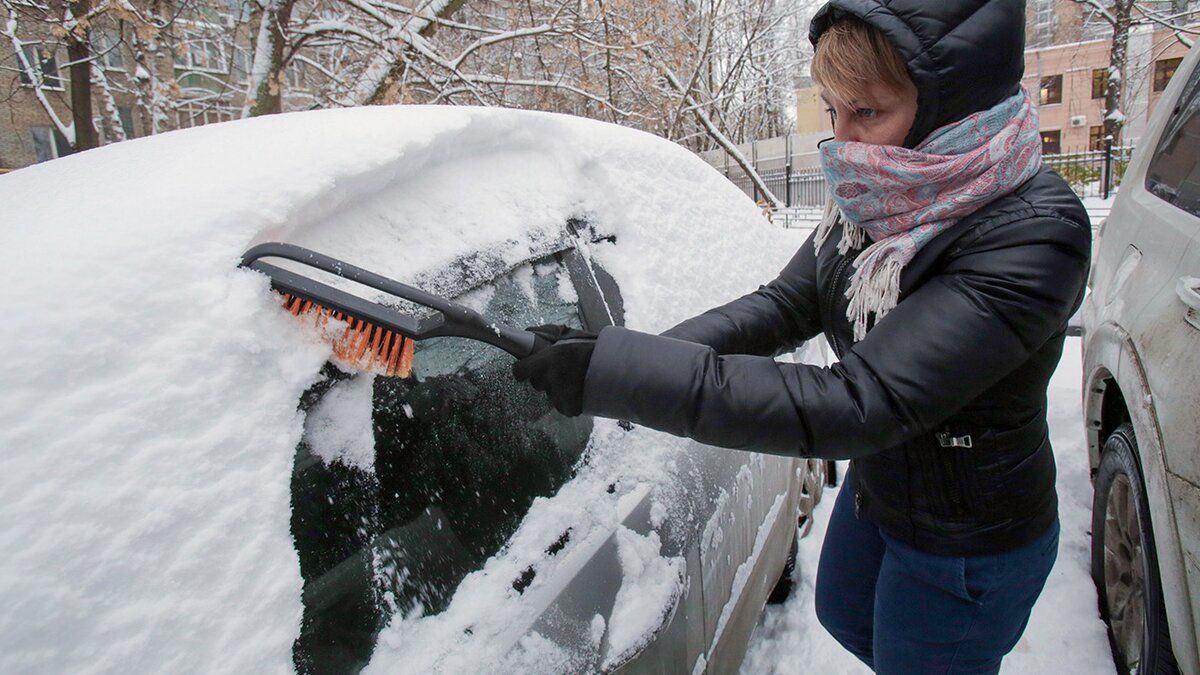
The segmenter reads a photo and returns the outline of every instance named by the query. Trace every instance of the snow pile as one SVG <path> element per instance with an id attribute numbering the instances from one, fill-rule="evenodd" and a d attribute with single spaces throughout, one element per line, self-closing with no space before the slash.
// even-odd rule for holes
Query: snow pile
<path id="1" fill-rule="evenodd" d="M 626 527 L 617 529 L 617 546 L 623 575 L 623 579 L 608 626 L 608 643 L 604 660 L 606 668 L 621 663 L 643 646 L 667 618 L 663 613 L 663 608 L 673 608 L 676 600 L 683 592 L 685 563 L 681 557 L 669 558 L 661 557 L 661 542 L 657 533 L 653 531 L 644 536 Z"/>
<path id="2" fill-rule="evenodd" d="M 372 418 L 373 374 L 342 381 L 332 387 L 308 414 L 305 422 L 307 439 L 312 453 L 327 463 L 337 462 L 373 473 L 375 456 L 374 435 Z"/>
<path id="3" fill-rule="evenodd" d="M 235 268 L 241 253 L 253 243 L 275 239 L 301 243 L 405 281 L 437 279 L 438 270 L 457 269 L 470 282 L 552 246 L 568 217 L 580 217 L 617 238 L 617 244 L 592 247 L 623 290 L 628 325 L 653 331 L 756 287 L 794 251 L 735 187 L 686 150 L 639 132 L 563 116 L 495 110 L 419 107 L 336 110 L 274 116 L 204 127 L 109 146 L 0 176 L 0 344 L 10 357 L 0 395 L 0 601 L 0 670 L 7 672 L 171 672 L 192 669 L 261 673 L 289 671 L 301 613 L 301 580 L 289 530 L 289 484 L 295 448 L 305 422 L 296 405 L 328 356 L 328 348 L 279 310 L 263 276 Z M 556 498 L 537 503 L 503 559 L 466 581 L 481 594 L 447 610 L 479 616 L 515 604 L 500 582 L 570 525 L 581 543 L 616 526 L 620 498 L 644 480 L 670 485 L 664 466 L 679 447 L 646 432 L 639 451 L 613 454 L 596 444 L 594 475 L 582 475 Z M 361 465 L 371 455 L 354 429 L 321 428 L 321 454 Z M 367 420 L 361 392 L 345 391 L 326 404 L 359 409 L 350 419 Z M 597 500 L 604 481 L 626 476 L 621 493 Z M 393 622 L 399 634 L 440 618 Z M 409 663 L 406 653 L 381 650 L 376 659 Z M 452 647 L 446 640 L 411 644 L 417 651 Z M 526 649 L 546 654 L 529 635 Z"/>

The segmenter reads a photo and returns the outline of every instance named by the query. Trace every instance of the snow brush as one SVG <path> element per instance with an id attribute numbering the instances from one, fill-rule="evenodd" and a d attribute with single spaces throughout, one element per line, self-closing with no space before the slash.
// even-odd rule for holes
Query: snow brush
<path id="1" fill-rule="evenodd" d="M 335 357 L 347 367 L 391 376 L 408 377 L 411 373 L 414 341 L 441 336 L 469 338 L 495 346 L 520 359 L 533 351 L 534 335 L 526 331 L 494 323 L 469 308 L 326 255 L 292 244 L 269 242 L 254 246 L 245 252 L 239 265 L 268 275 L 274 290 L 282 295 L 284 307 L 295 316 L 311 315 L 315 327 L 331 342 Z M 262 258 L 284 259 L 352 281 L 402 300 L 434 310 L 432 314 L 418 318 L 389 305 L 364 299 L 291 270 L 266 262 Z M 329 325 L 330 320 L 346 323 L 340 332 Z"/>

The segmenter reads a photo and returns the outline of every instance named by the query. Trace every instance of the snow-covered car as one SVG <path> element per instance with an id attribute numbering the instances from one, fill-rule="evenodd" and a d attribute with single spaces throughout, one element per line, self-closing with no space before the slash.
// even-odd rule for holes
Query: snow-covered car
<path id="1" fill-rule="evenodd" d="M 1088 298 L 1083 307 L 1084 341 L 1083 401 L 1094 480 L 1092 567 L 1119 672 L 1200 674 L 1197 629 L 1200 625 L 1200 213 L 1200 51 L 1193 49 L 1169 84 L 1126 171 L 1109 216 L 1100 229 Z"/>
<path id="2" fill-rule="evenodd" d="M 266 240 L 298 244 L 464 303 L 492 319 L 518 326 L 557 322 L 590 328 L 616 323 L 654 332 L 755 288 L 784 264 L 795 248 L 734 185 L 683 148 L 641 132 L 571 117 L 526 112 L 444 107 L 390 107 L 308 112 L 218 124 L 105 147 L 0 176 L 0 342 L 8 356 L 0 404 L 0 672 L 734 672 L 762 608 L 795 545 L 797 519 L 820 497 L 821 465 L 797 459 L 721 450 L 614 421 L 559 417 L 538 393 L 510 379 L 511 358 L 495 348 L 451 337 L 419 342 L 410 380 L 350 373 L 329 364 L 330 350 L 305 321 L 283 311 L 265 276 L 237 266 L 244 250 Z M 823 359 L 817 349 L 781 358 Z"/>

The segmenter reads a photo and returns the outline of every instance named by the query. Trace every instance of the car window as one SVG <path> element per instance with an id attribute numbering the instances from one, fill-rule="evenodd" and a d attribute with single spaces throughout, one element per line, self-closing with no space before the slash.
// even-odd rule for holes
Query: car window
<path id="1" fill-rule="evenodd" d="M 461 580 L 495 554 L 517 528 L 535 497 L 553 495 L 571 476 L 592 429 L 590 418 L 566 418 L 556 413 L 541 394 L 511 379 L 511 357 L 496 348 L 457 338 L 437 338 L 417 343 L 411 379 L 345 375 L 327 367 L 328 380 L 308 395 L 309 411 L 292 478 L 292 532 L 304 581 L 304 617 L 294 653 L 298 672 L 355 672 L 369 661 L 377 633 L 393 615 L 435 614 L 444 610 Z M 522 268 L 457 300 L 496 320 L 518 326 L 557 323 L 581 326 L 576 296 L 566 268 L 551 257 Z"/>
<path id="2" fill-rule="evenodd" d="M 1147 170 L 1145 185 L 1148 191 L 1174 205 L 1195 215 L 1200 215 L 1200 70 L 1193 70 L 1181 96 L 1169 119 Z"/>

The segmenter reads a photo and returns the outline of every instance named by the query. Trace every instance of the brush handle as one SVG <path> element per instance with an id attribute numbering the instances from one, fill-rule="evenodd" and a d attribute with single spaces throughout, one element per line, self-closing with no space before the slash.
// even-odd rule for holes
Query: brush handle
<path id="1" fill-rule="evenodd" d="M 306 298 L 335 310 L 347 313 L 388 328 L 416 340 L 440 336 L 451 336 L 472 339 L 496 346 L 520 359 L 533 352 L 535 336 L 530 332 L 490 321 L 475 311 L 446 299 L 320 253 L 296 245 L 278 242 L 269 242 L 254 246 L 243 254 L 241 265 L 268 275 L 277 288 Z M 360 284 L 434 310 L 433 315 L 419 319 L 391 307 L 359 297 L 292 271 L 264 262 L 260 258 L 283 258 Z"/>

